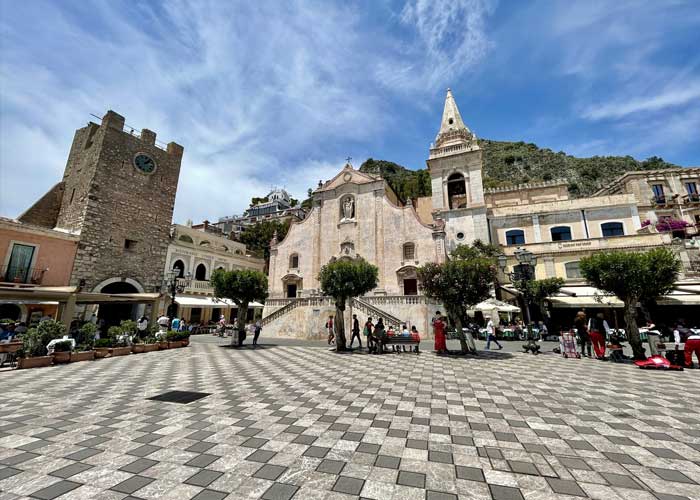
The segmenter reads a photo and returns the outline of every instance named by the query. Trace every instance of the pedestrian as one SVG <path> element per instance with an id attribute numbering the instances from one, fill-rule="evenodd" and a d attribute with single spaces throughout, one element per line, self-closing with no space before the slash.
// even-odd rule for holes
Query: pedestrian
<path id="1" fill-rule="evenodd" d="M 333 315 L 329 315 L 328 319 L 325 326 L 327 330 L 328 335 L 328 339 L 327 340 L 329 346 L 330 344 L 335 343 L 334 324 L 334 320 Z"/>
<path id="2" fill-rule="evenodd" d="M 179 329 L 180 324 L 180 320 L 178 317 L 174 317 L 171 323 L 171 330 L 176 331 L 180 330 Z"/>
<path id="3" fill-rule="evenodd" d="M 352 331 L 352 335 L 350 345 L 351 349 L 355 338 L 357 338 L 359 343 L 359 348 L 362 349 L 362 344 L 360 334 L 359 321 L 356 314 L 352 315 L 353 320 Z"/>
<path id="4" fill-rule="evenodd" d="M 605 320 L 602 312 L 589 320 L 588 328 L 593 348 L 598 359 L 604 359 L 606 350 L 606 341 L 607 335 L 611 332 L 607 322 Z"/>
<path id="5" fill-rule="evenodd" d="M 580 342 L 582 356 L 592 357 L 592 347 L 591 340 L 590 336 L 588 332 L 586 320 L 586 315 L 584 311 L 579 311 L 576 316 L 574 320 L 574 326 Z"/>
<path id="6" fill-rule="evenodd" d="M 679 332 L 679 336 L 681 336 L 684 341 L 684 346 L 685 366 L 689 368 L 693 368 L 693 361 L 692 357 L 694 352 L 698 360 L 698 366 L 700 369 L 700 333 L 696 333 L 692 332 L 685 327 L 682 320 L 679 320 L 680 328 L 676 328 Z"/>
<path id="7" fill-rule="evenodd" d="M 544 322 L 540 321 L 538 326 L 539 332 L 539 338 L 545 341 L 548 336 L 548 329 Z"/>
<path id="8" fill-rule="evenodd" d="M 382 348 L 384 347 L 382 341 L 383 338 L 386 334 L 385 327 L 383 322 L 383 318 L 379 317 L 373 331 L 374 351 L 375 354 L 382 354 L 384 349 Z"/>
<path id="9" fill-rule="evenodd" d="M 187 330 L 187 322 L 184 317 L 181 317 L 180 319 L 180 323 L 179 330 L 177 331 L 183 332 Z"/>
<path id="10" fill-rule="evenodd" d="M 255 324 L 254 329 L 253 346 L 257 346 L 258 339 L 262 329 L 261 321 L 259 319 Z"/>
<path id="11" fill-rule="evenodd" d="M 137 331 L 138 337 L 139 339 L 144 338 L 147 336 L 148 322 L 148 318 L 144 315 L 142 315 L 137 322 Z"/>
<path id="12" fill-rule="evenodd" d="M 490 350 L 490 343 L 493 341 L 497 346 L 500 351 L 503 347 L 498 341 L 495 334 L 495 329 L 494 324 L 490 316 L 487 316 L 486 335 L 487 335 L 486 350 Z"/>
<path id="13" fill-rule="evenodd" d="M 447 325 L 446 318 L 440 316 L 433 320 L 434 348 L 437 354 L 442 355 L 447 352 L 445 330 Z M 435 313 L 439 315 L 439 311 Z"/>
<path id="14" fill-rule="evenodd" d="M 372 334 L 374 325 L 373 325 L 371 316 L 370 318 L 369 316 L 364 326 L 363 333 L 366 337 L 368 352 L 372 352 L 373 348 L 373 336 Z"/>

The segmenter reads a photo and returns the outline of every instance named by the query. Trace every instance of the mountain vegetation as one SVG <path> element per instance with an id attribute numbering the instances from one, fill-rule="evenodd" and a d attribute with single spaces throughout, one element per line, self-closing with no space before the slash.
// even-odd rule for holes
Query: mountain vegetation
<path id="1" fill-rule="evenodd" d="M 483 150 L 484 169 L 483 182 L 485 188 L 506 187 L 511 185 L 531 183 L 559 179 L 566 179 L 571 197 L 583 197 L 591 195 L 614 179 L 629 171 L 679 167 L 655 156 L 641 162 L 630 156 L 597 156 L 586 158 L 580 158 L 536 146 L 532 143 L 497 141 L 479 139 L 479 143 Z M 426 169 L 410 170 L 393 162 L 369 158 L 359 167 L 362 172 L 382 175 L 401 199 L 427 196 L 431 195 L 430 177 Z"/>

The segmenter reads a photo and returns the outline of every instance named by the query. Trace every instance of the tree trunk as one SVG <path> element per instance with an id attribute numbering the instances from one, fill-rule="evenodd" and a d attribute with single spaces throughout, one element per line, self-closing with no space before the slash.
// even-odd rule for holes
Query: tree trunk
<path id="1" fill-rule="evenodd" d="M 633 352 L 633 356 L 635 360 L 642 360 L 646 359 L 636 320 L 637 318 L 636 304 L 637 300 L 633 299 L 625 302 L 624 311 L 624 315 L 627 329 L 626 329 L 629 342 Z"/>
<path id="2" fill-rule="evenodd" d="M 334 322 L 336 347 L 336 352 L 341 352 L 346 350 L 346 342 L 344 318 L 344 313 L 346 306 L 345 298 L 341 300 L 337 300 L 335 304 L 336 308 L 336 314 Z"/>
<path id="3" fill-rule="evenodd" d="M 457 308 L 454 310 L 447 310 L 449 317 L 450 315 L 453 319 L 456 331 L 459 337 L 461 350 L 462 353 L 465 354 L 469 352 L 469 348 L 467 344 L 465 339 L 462 334 L 462 329 L 468 324 L 466 312 L 465 308 Z"/>
<path id="4" fill-rule="evenodd" d="M 239 347 L 243 345 L 243 341 L 246 333 L 245 324 L 247 316 L 248 303 L 246 302 L 239 304 L 237 314 L 237 335 L 232 335 L 231 341 L 231 345 L 237 344 Z"/>

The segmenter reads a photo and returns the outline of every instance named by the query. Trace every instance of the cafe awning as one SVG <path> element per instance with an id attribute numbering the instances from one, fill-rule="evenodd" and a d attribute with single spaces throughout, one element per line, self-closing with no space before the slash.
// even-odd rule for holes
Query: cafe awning
<path id="1" fill-rule="evenodd" d="M 670 293 L 657 299 L 657 304 L 662 305 L 693 305 L 700 306 L 700 284 L 690 284 L 678 283 L 676 288 Z"/>
<path id="2" fill-rule="evenodd" d="M 622 308 L 625 304 L 615 296 L 611 296 L 594 287 L 588 286 L 564 286 L 557 294 L 548 298 L 554 308 L 581 308 L 585 307 L 592 308 Z"/>
<path id="3" fill-rule="evenodd" d="M 237 308 L 237 305 L 229 299 L 220 299 L 213 297 L 191 296 L 179 295 L 181 296 L 176 296 L 175 302 L 181 306 L 199 308 Z M 253 302 L 249 304 L 249 308 L 261 308 L 265 306 L 258 302 Z"/>

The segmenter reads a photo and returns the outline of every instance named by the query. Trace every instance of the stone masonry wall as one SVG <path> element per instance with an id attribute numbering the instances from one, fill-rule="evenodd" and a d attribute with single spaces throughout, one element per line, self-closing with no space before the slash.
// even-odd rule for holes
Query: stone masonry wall
<path id="1" fill-rule="evenodd" d="M 59 182 L 53 186 L 50 190 L 21 215 L 18 218 L 19 221 L 27 224 L 31 224 L 47 228 L 55 228 L 61 206 L 64 192 L 64 182 Z"/>

